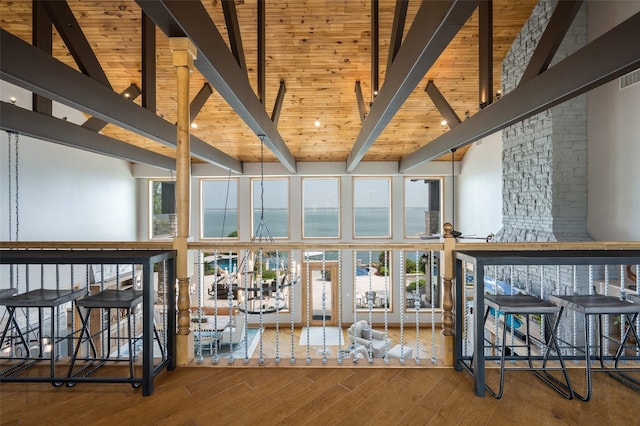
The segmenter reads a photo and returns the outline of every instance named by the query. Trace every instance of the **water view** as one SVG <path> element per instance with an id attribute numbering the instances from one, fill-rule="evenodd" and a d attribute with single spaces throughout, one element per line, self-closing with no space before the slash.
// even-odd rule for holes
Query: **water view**
<path id="1" fill-rule="evenodd" d="M 339 234 L 339 209 L 335 208 L 321 208 L 305 210 L 304 233 L 305 237 L 332 237 L 337 238 Z M 356 235 L 362 237 L 384 237 L 390 234 L 389 225 L 389 210 L 385 208 L 364 208 L 356 210 L 356 220 L 355 227 Z M 204 213 L 203 234 L 204 238 L 221 238 L 234 235 L 238 228 L 238 212 L 234 209 L 225 210 L 217 209 L 206 209 Z M 271 237 L 289 237 L 289 218 L 287 209 L 264 209 L 264 221 Z M 407 207 L 405 211 L 405 227 L 407 236 L 416 236 L 425 232 L 425 221 L 424 208 L 418 207 Z M 254 228 L 258 226 L 260 218 L 260 212 L 254 212 Z"/>

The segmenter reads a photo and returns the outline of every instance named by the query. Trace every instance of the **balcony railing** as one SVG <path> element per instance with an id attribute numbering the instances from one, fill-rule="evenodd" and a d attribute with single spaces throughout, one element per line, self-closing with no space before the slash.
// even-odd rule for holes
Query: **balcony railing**
<path id="1" fill-rule="evenodd" d="M 470 310 L 468 299 L 454 296 L 455 282 L 463 283 L 465 273 L 456 280 L 454 270 L 455 252 L 469 250 L 516 252 L 525 250 L 548 251 L 602 250 L 619 253 L 640 250 L 640 243 L 542 243 L 522 244 L 457 242 L 450 234 L 439 242 L 389 243 L 295 243 L 280 241 L 259 244 L 247 242 L 189 242 L 190 282 L 187 296 L 191 335 L 195 343 L 188 357 L 206 365 L 264 365 L 271 366 L 297 364 L 336 366 L 343 365 L 408 366 L 454 365 L 454 335 L 462 336 L 469 331 L 463 314 L 455 323 L 453 314 Z M 524 267 L 506 264 L 484 272 L 499 282 L 542 297 L 554 292 L 573 292 L 573 279 L 590 289 L 627 296 L 637 294 L 639 259 L 628 264 L 600 267 L 585 261 L 575 276 L 563 267 L 557 280 L 557 266 L 562 259 Z M 48 243 L 4 242 L 2 249 L 83 248 L 128 249 L 171 249 L 171 242 L 135 243 Z M 381 345 L 355 343 L 347 331 L 353 324 L 364 324 L 365 334 L 378 335 Z M 570 323 L 560 326 L 566 340 L 575 339 L 575 331 Z M 629 267 L 634 274 L 635 284 L 617 281 Z M 157 283 L 154 288 L 156 300 L 164 300 L 167 289 Z M 461 354 L 466 357 L 471 349 L 463 337 L 459 342 Z M 3 283 L 12 283 L 5 269 Z M 334 329 L 341 330 L 342 339 L 333 335 Z M 613 328 L 616 320 L 611 318 L 607 327 Z"/>

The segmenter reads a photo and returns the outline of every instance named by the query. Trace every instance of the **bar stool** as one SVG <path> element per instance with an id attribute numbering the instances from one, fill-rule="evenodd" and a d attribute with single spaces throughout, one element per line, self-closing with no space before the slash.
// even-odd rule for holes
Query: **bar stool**
<path id="1" fill-rule="evenodd" d="M 559 314 L 562 309 L 558 306 L 531 295 L 518 294 L 514 295 L 484 295 L 486 305 L 494 310 L 496 322 L 501 312 L 505 319 L 502 328 L 502 336 L 500 348 L 500 383 L 498 392 L 494 391 L 487 383 L 485 387 L 494 398 L 499 399 L 503 396 L 504 380 L 504 371 L 509 370 L 520 370 L 531 371 L 540 379 L 567 399 L 573 399 L 573 393 L 563 359 L 558 346 L 556 335 Z M 525 315 L 526 331 L 524 338 L 524 344 L 515 344 L 507 345 L 507 328 L 514 325 L 516 314 Z M 542 315 L 544 319 L 543 327 L 550 331 L 547 343 L 530 334 L 530 315 Z M 527 366 L 505 367 L 507 347 L 512 351 L 518 347 L 526 347 L 526 357 L 512 354 L 508 358 L 512 360 L 527 360 Z M 543 346 L 542 364 L 538 367 L 534 367 L 531 347 L 533 341 Z M 550 348 L 556 352 L 560 367 L 547 367 Z M 549 371 L 562 371 L 564 378 L 564 383 L 549 373 Z M 487 309 L 484 316 L 485 327 L 491 309 Z M 550 318 L 554 314 L 558 314 L 552 325 Z M 493 342 L 492 347 L 496 346 Z"/>
<path id="2" fill-rule="evenodd" d="M 631 336 L 635 338 L 635 349 L 640 352 L 640 340 L 635 325 L 635 321 L 640 311 L 640 305 L 612 296 L 593 294 L 591 295 L 551 295 L 549 300 L 564 308 L 567 308 L 584 315 L 584 353 L 586 368 L 586 394 L 582 395 L 574 392 L 576 396 L 584 401 L 588 401 L 592 395 L 592 373 L 589 336 L 591 331 L 589 317 L 597 316 L 600 341 L 598 353 L 595 357 L 600 362 L 600 368 L 594 371 L 606 372 L 613 378 L 634 390 L 640 392 L 640 380 L 626 374 L 632 371 L 636 372 L 640 371 L 638 368 L 620 368 L 619 364 Z M 602 316 L 607 314 L 624 315 L 629 326 L 624 333 L 621 342 L 603 334 Z M 604 340 L 617 342 L 619 346 L 613 358 L 613 366 L 605 366 L 605 358 L 602 344 Z"/>
<path id="3" fill-rule="evenodd" d="M 135 342 L 141 338 L 136 336 L 132 324 L 134 308 L 143 301 L 143 292 L 131 289 L 119 290 L 108 289 L 85 297 L 76 301 L 77 306 L 86 309 L 85 315 L 79 312 L 82 325 L 75 349 L 69 365 L 68 378 L 78 377 L 81 373 L 83 378 L 88 376 L 110 361 L 120 361 L 123 359 L 110 357 L 112 340 L 126 340 L 128 345 L 129 380 L 134 388 L 141 384 L 134 381 Z M 127 335 L 123 337 L 112 337 L 110 320 L 107 326 L 107 348 L 105 353 L 99 356 L 92 338 L 105 331 L 102 327 L 92 336 L 90 328 L 90 317 L 92 309 L 102 309 L 107 311 L 107 318 L 110 318 L 111 309 L 125 310 L 127 325 Z M 92 357 L 78 358 L 81 345 L 85 340 L 89 342 Z M 77 371 L 73 372 L 75 364 L 78 359 L 89 362 Z M 154 335 L 157 341 L 161 342 L 156 328 L 154 323 Z M 67 386 L 74 386 L 76 381 L 67 381 Z M 164 348 L 160 343 L 160 349 L 164 359 Z M 97 365 L 93 365 L 97 361 Z"/>
<path id="4" fill-rule="evenodd" d="M 43 319 L 42 310 L 49 307 L 51 311 L 50 320 L 50 340 L 51 344 L 50 357 L 50 378 L 54 386 L 59 386 L 63 383 L 56 380 L 55 367 L 56 345 L 63 337 L 55 335 L 57 317 L 55 312 L 57 307 L 77 299 L 85 293 L 85 289 L 69 289 L 65 290 L 39 289 L 33 290 L 20 294 L 16 294 L 10 289 L 0 294 L 0 305 L 6 306 L 9 318 L 0 337 L 0 348 L 4 343 L 12 324 L 17 334 L 11 338 L 17 338 L 19 342 L 25 349 L 25 354 L 22 358 L 22 362 L 2 372 L 3 377 L 12 376 L 21 372 L 45 359 L 45 347 L 43 340 Z M 18 308 L 38 308 L 38 357 L 31 357 L 31 351 L 28 344 L 28 339 L 24 337 L 30 330 L 23 331 L 16 318 L 16 312 Z"/>

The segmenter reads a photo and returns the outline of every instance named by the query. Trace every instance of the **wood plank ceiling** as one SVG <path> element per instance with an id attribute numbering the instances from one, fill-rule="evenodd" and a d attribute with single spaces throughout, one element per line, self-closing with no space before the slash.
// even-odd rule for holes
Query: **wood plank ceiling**
<path id="1" fill-rule="evenodd" d="M 356 81 L 360 81 L 367 111 L 372 98 L 371 81 L 371 1 L 302 0 L 266 0 L 266 34 L 265 109 L 270 117 L 281 81 L 287 85 L 277 129 L 297 162 L 323 161 L 346 162 L 362 126 L 355 91 Z M 479 59 L 478 12 L 477 8 L 363 157 L 362 161 L 399 161 L 447 131 L 441 124 L 442 117 L 425 91 L 428 80 L 432 80 L 459 117 L 472 116 L 479 110 Z M 142 88 L 141 7 L 134 1 L 102 1 L 68 0 L 68 4 L 102 67 L 114 91 L 121 92 L 133 83 Z M 260 161 L 260 139 L 215 90 L 195 119 L 197 126 L 192 133 L 214 147 L 243 162 Z M 493 91 L 500 89 L 501 62 L 537 0 L 493 0 Z M 156 29 L 157 97 L 157 114 L 173 124 L 176 120 L 176 80 L 168 38 L 160 29 Z M 250 85 L 257 91 L 257 0 L 235 0 Z M 1 28 L 30 43 L 32 39 L 32 1 L 0 1 Z M 379 0 L 379 86 L 384 84 L 396 0 Z M 109 123 L 101 133 L 169 157 L 175 157 L 175 150 Z M 228 39 L 221 0 L 207 0 L 202 3 L 227 43 Z M 55 28 L 53 32 L 53 56 L 74 69 L 78 67 Z M 412 0 L 408 5 L 404 34 L 408 32 L 421 2 Z M 207 80 L 196 70 L 192 74 L 190 90 L 193 98 Z M 276 157 L 265 149 L 265 161 L 277 161 Z M 464 155 L 465 148 L 455 153 L 457 159 Z"/>

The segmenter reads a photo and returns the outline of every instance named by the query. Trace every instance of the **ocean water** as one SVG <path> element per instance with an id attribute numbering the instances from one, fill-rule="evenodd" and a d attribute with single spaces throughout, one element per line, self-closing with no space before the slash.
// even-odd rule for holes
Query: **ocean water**
<path id="1" fill-rule="evenodd" d="M 304 237 L 337 237 L 340 235 L 339 218 L 339 210 L 336 208 L 321 208 L 319 209 L 309 209 L 305 211 L 304 224 Z"/>
<path id="2" fill-rule="evenodd" d="M 337 208 L 328 208 L 324 209 L 307 209 L 304 224 L 304 235 L 308 237 L 337 237 L 339 233 L 338 220 L 339 212 Z M 355 228 L 357 236 L 366 237 L 386 236 L 390 234 L 389 223 L 389 211 L 385 208 L 357 208 L 356 213 L 356 219 Z M 225 215 L 225 210 L 204 210 L 204 228 L 203 233 L 205 238 L 217 238 L 226 237 L 232 232 L 237 230 L 237 210 L 227 210 Z M 264 209 L 264 222 L 268 228 L 268 232 L 271 237 L 289 237 L 289 229 L 288 211 L 284 209 Z M 404 214 L 406 221 L 405 227 L 407 235 L 415 235 L 425 232 L 424 208 L 406 208 Z M 260 212 L 255 212 L 254 217 L 254 226 L 257 227 L 260 219 Z M 265 231 L 262 236 L 266 236 Z"/>
<path id="3" fill-rule="evenodd" d="M 227 209 L 225 215 L 225 210 L 209 209 L 204 211 L 203 220 L 203 236 L 206 238 L 219 238 L 226 237 L 231 233 L 237 230 L 238 226 L 237 217 L 238 217 L 237 210 L 233 209 L 233 210 Z"/>

